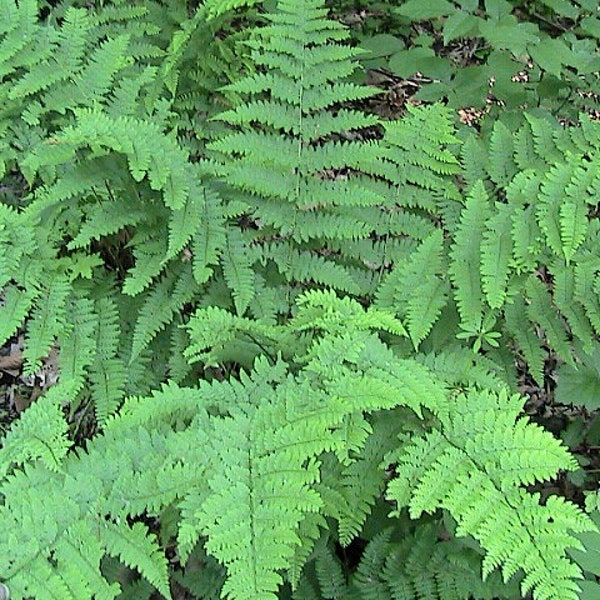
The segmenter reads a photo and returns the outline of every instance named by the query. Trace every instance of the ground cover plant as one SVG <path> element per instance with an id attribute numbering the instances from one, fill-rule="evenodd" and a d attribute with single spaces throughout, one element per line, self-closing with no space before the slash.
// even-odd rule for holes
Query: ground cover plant
<path id="1" fill-rule="evenodd" d="M 3 393 L 0 468 L 0 597 L 70 600 L 125 598 L 336 599 L 481 599 L 590 600 L 599 597 L 600 348 L 600 127 L 597 114 L 600 22 L 594 3 L 581 1 L 389 2 L 229 0 L 83 3 L 0 0 L 0 385 Z"/>

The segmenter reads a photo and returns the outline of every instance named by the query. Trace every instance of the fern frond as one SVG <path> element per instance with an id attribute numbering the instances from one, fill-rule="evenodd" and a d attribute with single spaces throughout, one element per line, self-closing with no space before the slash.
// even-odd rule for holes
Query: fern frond
<path id="1" fill-rule="evenodd" d="M 336 559 L 325 545 L 322 542 L 315 552 L 315 567 L 316 575 L 323 597 L 340 598 L 347 597 L 347 587 L 346 578 L 339 560 Z"/>
<path id="2" fill-rule="evenodd" d="M 207 16 L 211 20 L 242 7 L 248 7 L 256 4 L 259 0 L 205 0 L 204 7 L 207 12 Z"/>
<path id="3" fill-rule="evenodd" d="M 95 304 L 98 317 L 98 326 L 96 332 L 96 356 L 89 373 L 96 418 L 100 426 L 104 425 L 109 417 L 114 413 L 124 396 L 125 376 L 125 367 L 122 359 L 119 355 L 120 337 L 119 316 L 116 304 L 111 297 L 97 299 Z"/>
<path id="4" fill-rule="evenodd" d="M 535 381 L 542 386 L 544 379 L 544 364 L 546 356 L 546 352 L 541 348 L 541 340 L 531 326 L 527 316 L 527 307 L 523 297 L 516 297 L 511 304 L 506 306 L 505 311 L 505 319 L 506 327 L 509 333 L 516 341 L 527 363 L 530 373 Z"/>
<path id="5" fill-rule="evenodd" d="M 305 512 L 316 512 L 320 506 L 319 497 L 309 486 L 318 479 L 318 463 L 313 459 L 305 463 L 307 455 L 316 456 L 327 444 L 327 435 L 315 419 L 305 418 L 302 422 L 296 421 L 293 434 L 286 416 L 288 409 L 283 405 L 283 412 L 266 406 L 252 415 L 242 416 L 214 424 L 209 438 L 213 455 L 219 466 L 209 480 L 211 495 L 202 505 L 195 517 L 200 520 L 203 534 L 208 535 L 207 550 L 227 566 L 229 577 L 222 591 L 234 598 L 276 598 L 275 592 L 281 579 L 276 570 L 288 567 L 294 545 L 299 542 L 293 532 Z M 293 437 L 295 451 L 288 444 Z M 282 478 L 278 475 L 283 468 L 286 475 Z"/>
<path id="6" fill-rule="evenodd" d="M 201 189 L 199 185 L 194 185 L 191 190 L 182 207 L 172 211 L 169 223 L 169 238 L 167 252 L 164 258 L 165 262 L 174 257 L 179 253 L 190 240 L 200 225 L 200 220 L 204 207 L 201 200 L 202 194 Z"/>
<path id="7" fill-rule="evenodd" d="M 187 302 L 191 301 L 195 294 L 197 288 L 192 275 L 190 265 L 186 264 L 170 270 L 153 288 L 148 294 L 139 312 L 132 338 L 130 358 L 130 363 L 134 361 L 156 336 L 172 319 L 176 311 Z"/>
<path id="8" fill-rule="evenodd" d="M 87 32 L 90 28 L 91 24 L 85 10 L 71 8 L 65 12 L 63 27 L 50 39 L 48 56 L 40 56 L 41 60 L 34 65 L 18 80 L 14 83 L 9 94 L 10 99 L 23 99 L 68 78 L 71 72 L 77 69 L 81 63 L 84 55 L 85 40 Z"/>
<path id="9" fill-rule="evenodd" d="M 134 523 L 132 527 L 122 523 L 118 525 L 108 522 L 99 525 L 99 532 L 101 541 L 110 555 L 117 557 L 125 564 L 136 569 L 166 597 L 170 595 L 168 580 L 167 562 L 157 543 L 142 523 Z"/>
<path id="10" fill-rule="evenodd" d="M 2 292 L 3 303 L 0 307 L 0 339 L 4 342 L 9 339 L 23 322 L 37 299 L 42 292 L 32 285 L 24 289 L 26 290 L 19 289 L 17 285 L 7 285 Z"/>
<path id="11" fill-rule="evenodd" d="M 451 260 L 449 271 L 453 283 L 455 287 L 455 296 L 461 318 L 461 323 L 464 328 L 478 330 L 480 326 L 483 314 L 483 295 L 482 286 L 479 274 L 471 265 L 480 263 L 480 249 L 485 229 L 485 224 L 490 214 L 490 205 L 488 196 L 482 182 L 478 181 L 470 192 L 464 208 L 461 213 L 460 221 L 456 230 L 455 239 L 450 252 Z"/>
<path id="12" fill-rule="evenodd" d="M 549 115 L 541 117 L 534 116 L 526 112 L 524 115 L 528 123 L 531 134 L 536 155 L 542 158 L 549 164 L 562 162 L 563 157 L 562 152 L 556 147 L 555 138 L 558 128 L 556 123 Z M 527 165 L 529 168 L 533 165 Z"/>
<path id="13" fill-rule="evenodd" d="M 55 556 L 57 564 L 57 570 L 64 571 L 64 578 L 68 583 L 69 590 L 74 598 L 87 598 L 91 596 L 94 589 L 96 597 L 110 600 L 118 596 L 120 591 L 119 585 L 115 583 L 109 584 L 100 573 L 100 561 L 104 554 L 103 549 L 91 525 L 82 522 L 78 522 L 70 528 L 60 540 L 55 549 Z"/>
<path id="14" fill-rule="evenodd" d="M 270 243 L 263 247 L 261 262 L 274 261 L 283 277 L 291 283 L 314 281 L 355 293 L 360 291 L 346 265 L 328 250 L 335 244 L 344 245 L 344 240 L 368 239 L 374 228 L 373 212 L 360 207 L 386 205 L 389 201 L 369 183 L 374 168 L 376 144 L 349 139 L 352 131 L 376 124 L 377 120 L 350 109 L 333 112 L 333 106 L 350 100 L 371 96 L 378 91 L 342 81 L 358 66 L 352 59 L 360 53 L 343 43 L 349 35 L 340 24 L 327 19 L 321 2 L 312 0 L 299 6 L 296 0 L 278 4 L 276 10 L 267 14 L 268 25 L 257 30 L 250 44 L 254 63 L 267 72 L 255 72 L 226 86 L 223 90 L 248 98 L 234 101 L 232 108 L 214 117 L 227 124 L 229 132 L 208 145 L 212 156 L 204 164 L 207 172 L 227 182 L 226 199 L 241 191 L 253 220 L 260 226 L 255 238 L 267 237 Z M 247 308 L 254 295 L 247 286 L 243 299 L 234 299 L 238 310 Z M 230 259 L 221 258 L 226 278 L 235 275 Z M 340 169 L 351 171 L 348 177 L 336 177 L 331 172 Z"/>
<path id="15" fill-rule="evenodd" d="M 488 600 L 492 598 L 510 600 L 518 595 L 517 585 L 505 584 L 494 574 L 485 581 L 480 577 L 481 559 L 473 549 L 468 549 L 456 539 L 440 541 L 440 525 L 425 522 L 414 534 L 396 533 L 391 527 L 376 534 L 366 547 L 357 570 L 352 579 L 352 588 L 359 591 L 361 600 L 400 599 L 412 600 L 416 598 L 430 600 L 461 600 L 468 597 L 478 600 Z M 399 542 L 392 538 L 402 536 L 403 540 Z"/>
<path id="16" fill-rule="evenodd" d="M 572 203 L 579 200 L 567 200 L 565 209 L 564 191 L 572 178 L 575 166 L 571 161 L 556 164 L 547 172 L 540 189 L 539 202 L 537 209 L 537 217 L 545 236 L 548 247 L 558 256 L 564 256 L 569 261 L 576 247 L 572 247 L 574 243 L 580 244 L 582 240 L 581 235 L 585 235 L 585 224 L 581 224 L 581 219 L 585 217 L 585 213 L 581 214 Z M 567 245 L 563 247 L 563 240 Z"/>
<path id="17" fill-rule="evenodd" d="M 535 217 L 535 207 L 532 205 L 524 209 L 516 208 L 512 216 L 512 225 L 511 234 L 513 245 L 513 256 L 517 272 L 524 272 L 528 273 L 534 270 L 542 253 L 543 243 L 543 234 Z"/>
<path id="18" fill-rule="evenodd" d="M 139 241 L 134 238 L 131 243 L 136 242 L 133 251 L 136 260 L 134 266 L 128 270 L 128 275 L 123 284 L 122 290 L 124 294 L 131 296 L 136 296 L 146 289 L 151 284 L 153 279 L 159 275 L 164 269 L 164 257 L 167 251 L 166 239 L 149 239 L 145 236 Z"/>
<path id="19" fill-rule="evenodd" d="M 37 302 L 27 329 L 26 344 L 23 354 L 25 359 L 25 373 L 31 374 L 35 372 L 39 366 L 42 358 L 46 357 L 56 338 L 64 325 L 67 299 L 71 292 L 71 286 L 68 277 L 61 272 L 49 273 L 47 282 L 43 287 L 43 292 L 39 301 Z"/>
<path id="20" fill-rule="evenodd" d="M 71 445 L 68 435 L 68 428 L 60 404 L 74 398 L 77 391 L 71 384 L 61 384 L 51 387 L 49 391 L 31 405 L 14 425 L 3 439 L 0 451 L 0 480 L 3 480 L 14 466 L 21 466 L 26 463 L 32 463 L 39 458 L 47 468 L 53 471 L 58 470 Z"/>
<path id="21" fill-rule="evenodd" d="M 388 498 L 397 500 L 400 507 L 408 505 L 411 516 L 415 519 L 424 512 L 432 512 L 439 507 L 447 509 L 457 521 L 457 535 L 473 535 L 487 552 L 483 565 L 484 578 L 495 568 L 501 566 L 505 582 L 521 567 L 526 573 L 521 588 L 524 594 L 533 589 L 536 597 L 542 599 L 577 598 L 575 579 L 579 568 L 564 555 L 564 548 L 577 542 L 572 533 L 588 529 L 591 525 L 586 516 L 574 505 L 553 497 L 543 506 L 539 504 L 539 494 L 529 494 L 520 486 L 549 478 L 559 469 L 576 469 L 576 462 L 552 435 L 522 418 L 517 420 L 523 403 L 519 396 L 508 397 L 505 390 L 497 394 L 487 391 L 456 396 L 450 408 L 439 415 L 442 426 L 410 442 L 399 455 L 398 479 L 391 482 L 388 488 Z"/>
<path id="22" fill-rule="evenodd" d="M 497 213 L 486 222 L 486 229 L 483 233 L 481 247 L 481 272 L 482 286 L 487 302 L 491 308 L 498 309 L 502 307 L 506 299 L 513 247 L 511 237 L 511 230 L 513 216 L 511 208 L 503 204 L 496 207 Z"/>
<path id="23" fill-rule="evenodd" d="M 70 249 L 85 248 L 92 240 L 98 240 L 105 236 L 116 233 L 128 226 L 138 225 L 148 217 L 148 208 L 133 199 L 126 203 L 116 200 L 105 199 L 86 208 L 84 221 L 81 226 L 78 234 L 66 245 Z M 61 190 L 60 197 L 65 197 Z"/>
<path id="24" fill-rule="evenodd" d="M 542 327 L 550 345 L 565 362 L 572 364 L 573 362 L 571 347 L 568 341 L 564 325 L 553 308 L 551 302 L 551 298 L 544 284 L 536 276 L 530 276 L 527 281 L 526 286 L 526 292 L 530 299 L 530 303 L 527 308 L 527 315 L 532 322 L 537 323 Z"/>
<path id="25" fill-rule="evenodd" d="M 442 259 L 444 252 L 442 230 L 437 230 L 424 240 L 408 259 L 397 264 L 386 278 L 377 291 L 378 301 L 377 305 L 391 309 L 406 319 L 407 328 L 415 349 L 424 340 L 439 317 L 448 299 L 448 285 L 440 276 L 444 269 Z"/>
<path id="26" fill-rule="evenodd" d="M 586 314 L 585 308 L 575 300 L 575 270 L 569 267 L 561 261 L 550 266 L 550 270 L 554 278 L 554 287 L 552 298 L 554 303 L 561 313 L 566 319 L 572 333 L 581 344 L 585 352 L 591 353 L 594 347 L 595 333 L 592 325 Z"/>
<path id="27" fill-rule="evenodd" d="M 137 118 L 122 116 L 112 119 L 105 113 L 96 108 L 92 109 L 80 108 L 75 113 L 77 124 L 66 128 L 54 138 L 52 145 L 38 146 L 36 153 L 31 156 L 28 166 L 34 173 L 42 165 L 49 165 L 67 162 L 76 148 L 88 146 L 94 151 L 98 152 L 103 148 L 127 155 L 129 169 L 134 180 L 139 182 L 147 176 L 152 189 L 162 191 L 165 205 L 174 210 L 182 208 L 189 193 L 186 183 L 192 176 L 185 151 L 171 137 L 165 136 L 159 124 Z"/>
<path id="28" fill-rule="evenodd" d="M 516 168 L 513 161 L 513 136 L 511 131 L 500 121 L 495 121 L 493 129 L 490 138 L 489 156 L 487 170 L 492 181 L 498 185 L 504 185 L 508 184 L 516 173 Z"/>
<path id="29" fill-rule="evenodd" d="M 377 414 L 373 416 L 372 426 L 373 434 L 368 437 L 358 458 L 349 464 L 344 466 L 340 478 L 342 486 L 337 485 L 341 494 L 346 500 L 337 518 L 339 522 L 338 528 L 340 543 L 345 547 L 358 536 L 376 502 L 379 498 L 385 486 L 385 474 L 382 468 L 384 457 L 394 449 L 398 433 L 396 421 L 383 414 Z M 324 499 L 327 507 L 327 498 Z"/>
<path id="30" fill-rule="evenodd" d="M 58 335 L 59 345 L 59 361 L 61 382 L 70 382 L 78 392 L 84 386 L 87 370 L 94 360 L 97 350 L 94 340 L 95 331 L 99 325 L 93 302 L 90 299 L 76 296 L 71 298 L 66 307 L 66 321 L 64 325 L 65 331 Z"/>
<path id="31" fill-rule="evenodd" d="M 254 295 L 254 275 L 242 235 L 238 229 L 230 228 L 227 231 L 226 245 L 222 253 L 221 262 L 223 270 L 223 274 L 234 300 L 236 310 L 239 316 L 243 315 Z"/>
<path id="32" fill-rule="evenodd" d="M 483 181 L 487 179 L 488 152 L 483 140 L 473 135 L 469 135 L 463 143 L 461 149 L 461 155 L 462 173 L 469 190 L 473 188 L 479 180 Z"/>
<path id="33" fill-rule="evenodd" d="M 574 266 L 575 290 L 575 297 L 581 303 L 585 310 L 587 316 L 595 330 L 596 334 L 600 334 L 600 305 L 595 288 L 595 283 L 597 278 L 596 274 L 600 267 L 600 263 L 596 253 L 583 255 Z"/>

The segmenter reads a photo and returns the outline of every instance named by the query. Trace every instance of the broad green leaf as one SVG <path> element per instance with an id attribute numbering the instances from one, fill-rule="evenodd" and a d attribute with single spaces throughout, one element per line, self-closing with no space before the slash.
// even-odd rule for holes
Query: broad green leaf
<path id="1" fill-rule="evenodd" d="M 594 16 L 590 16 L 585 18 L 581 20 L 580 26 L 585 32 L 597 38 L 600 38 L 600 19 Z"/>
<path id="2" fill-rule="evenodd" d="M 461 11 L 457 11 L 448 17 L 445 22 L 443 30 L 444 34 L 444 44 L 446 45 L 451 41 L 455 39 L 467 37 L 472 37 L 476 35 L 478 30 L 478 22 L 481 20 L 476 17 Z"/>
<path id="3" fill-rule="evenodd" d="M 379 35 L 370 36 L 360 41 L 360 47 L 364 50 L 369 51 L 365 58 L 368 60 L 381 57 L 386 57 L 404 49 L 405 45 L 401 38 L 388 34 L 377 34 Z"/>
<path id="4" fill-rule="evenodd" d="M 511 13 L 513 6 L 506 0 L 485 0 L 485 7 L 486 13 L 491 19 L 498 20 L 502 18 L 502 17 Z"/>
<path id="5" fill-rule="evenodd" d="M 528 46 L 539 41 L 537 26 L 531 23 L 518 23 L 511 17 L 498 22 L 494 21 L 485 21 L 480 24 L 480 31 L 483 37 L 496 49 L 507 49 L 517 56 L 524 55 Z"/>
<path id="6" fill-rule="evenodd" d="M 542 3 L 553 10 L 557 14 L 574 20 L 579 17 L 579 10 L 573 3 L 568 0 L 541 0 Z"/>
<path id="7" fill-rule="evenodd" d="M 559 39 L 546 38 L 537 43 L 528 46 L 528 51 L 535 62 L 544 70 L 560 78 L 563 64 L 568 63 L 571 52 L 565 43 Z"/>
<path id="8" fill-rule="evenodd" d="M 452 4 L 446 0 L 409 0 L 396 9 L 396 12 L 415 21 L 431 19 L 452 14 L 456 10 Z"/>
<path id="9" fill-rule="evenodd" d="M 391 57 L 388 66 L 394 73 L 402 77 L 408 77 L 414 74 L 415 72 L 420 71 L 423 59 L 434 58 L 435 54 L 431 48 L 418 47 L 402 51 L 395 54 Z"/>

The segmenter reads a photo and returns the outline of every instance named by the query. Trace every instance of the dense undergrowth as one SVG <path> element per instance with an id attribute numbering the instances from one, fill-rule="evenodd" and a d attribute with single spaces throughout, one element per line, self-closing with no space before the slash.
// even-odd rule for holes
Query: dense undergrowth
<path id="1" fill-rule="evenodd" d="M 0 452 L 0 597 L 68 600 L 165 598 L 427 600 L 479 599 L 594 600 L 600 597 L 598 473 L 600 469 L 600 124 L 600 21 L 596 2 L 583 0 L 350 2 L 229 0 L 128 2 L 50 2 L 0 0 L 0 359 L 3 437 Z"/>

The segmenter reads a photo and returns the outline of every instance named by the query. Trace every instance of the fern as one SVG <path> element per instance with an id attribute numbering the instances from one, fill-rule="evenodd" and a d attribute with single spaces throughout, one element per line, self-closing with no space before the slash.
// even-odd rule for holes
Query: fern
<path id="1" fill-rule="evenodd" d="M 489 199 L 481 181 L 474 186 L 461 215 L 461 219 L 456 232 L 456 238 L 451 250 L 451 260 L 450 273 L 456 288 L 455 295 L 461 317 L 461 325 L 466 329 L 478 329 L 481 323 L 483 314 L 483 294 L 480 276 L 470 265 L 479 263 L 479 252 L 484 233 L 483 227 L 490 213 Z"/>
<path id="2" fill-rule="evenodd" d="M 439 537 L 444 531 L 434 524 L 425 524 L 414 533 L 401 541 L 392 540 L 393 529 L 389 528 L 375 535 L 367 547 L 353 579 L 353 586 L 359 593 L 358 597 L 365 600 L 407 598 L 422 598 L 430 600 L 449 600 L 467 597 L 486 599 L 497 598 L 515 598 L 514 586 L 503 586 L 499 577 L 490 577 L 484 583 L 478 574 L 481 568 L 481 559 L 473 550 L 468 551 L 456 540 L 440 541 Z M 461 555 L 460 563 L 452 559 Z M 453 564 L 454 568 L 448 569 L 448 564 Z M 427 563 L 427 569 L 422 568 Z"/>
<path id="3" fill-rule="evenodd" d="M 387 203 L 384 197 L 369 192 L 364 176 L 352 175 L 341 180 L 328 174 L 341 168 L 367 172 L 372 159 L 373 145 L 344 140 L 346 133 L 373 125 L 378 121 L 372 117 L 346 110 L 334 116 L 331 107 L 336 103 L 372 96 L 376 91 L 343 82 L 342 78 L 352 73 L 357 65 L 351 61 L 359 52 L 340 43 L 348 36 L 337 23 L 324 19 L 318 2 L 304 3 L 301 12 L 296 2 L 281 2 L 277 13 L 268 16 L 270 24 L 256 31 L 256 39 L 252 43 L 254 64 L 270 68 L 268 73 L 252 74 L 227 86 L 225 91 L 247 96 L 249 101 L 235 103 L 234 108 L 219 115 L 218 119 L 238 129 L 208 145 L 215 157 L 204 166 L 211 173 L 225 179 L 229 185 L 241 191 L 249 207 L 248 217 L 258 224 L 257 243 L 264 234 L 270 237 L 277 231 L 281 239 L 264 246 L 263 261 L 273 261 L 283 276 L 290 281 L 308 279 L 304 273 L 314 274 L 317 281 L 352 291 L 359 291 L 346 261 L 335 262 L 319 249 L 324 248 L 324 237 L 333 240 L 366 237 L 373 227 L 365 223 L 361 207 L 367 198 L 370 205 Z M 240 297 L 238 309 L 243 309 L 253 294 L 245 283 L 243 288 L 233 290 L 234 297 Z M 241 285 L 229 266 L 229 286 Z M 282 127 L 286 130 L 283 136 L 278 131 Z"/>
<path id="4" fill-rule="evenodd" d="M 548 477 L 558 468 L 577 468 L 571 457 L 544 431 L 522 419 L 515 424 L 520 408 L 520 398 L 487 392 L 462 395 L 456 398 L 452 412 L 440 412 L 441 429 L 435 429 L 422 438 L 410 442 L 405 453 L 399 454 L 398 478 L 389 485 L 388 496 L 398 502 L 399 507 L 408 506 L 413 518 L 441 507 L 448 509 L 457 521 L 457 535 L 472 534 L 488 553 L 483 563 L 484 577 L 501 564 L 505 582 L 521 568 L 526 576 L 521 586 L 523 594 L 534 589 L 537 598 L 577 598 L 574 580 L 579 570 L 562 554 L 557 552 L 557 540 L 575 547 L 579 544 L 569 531 L 578 531 L 580 527 L 586 527 L 583 512 L 557 498 L 550 498 L 545 506 L 539 505 L 539 496 L 528 496 L 520 486 Z M 494 418 L 493 434 L 485 421 Z M 502 411 L 495 417 L 491 416 L 496 409 Z M 507 450 L 506 442 L 515 450 Z"/>
<path id="5" fill-rule="evenodd" d="M 410 360 L 399 359 L 370 331 L 382 329 L 401 335 L 403 326 L 389 314 L 328 293 L 312 292 L 301 297 L 297 318 L 290 323 L 295 336 L 311 330 L 316 338 L 295 360 L 304 367 L 294 375 L 284 363 L 256 362 L 256 375 L 240 377 L 240 382 L 199 383 L 197 389 L 170 386 L 147 398 L 129 398 L 118 416 L 106 421 L 103 434 L 95 438 L 84 453 L 56 457 L 61 469 L 52 475 L 43 463 L 17 470 L 2 486 L 2 517 L 16 534 L 3 541 L 2 556 L 10 557 L 13 543 L 21 548 L 18 563 L 8 559 L 1 567 L 18 593 L 49 594 L 64 586 L 74 586 L 85 599 L 107 585 L 89 574 L 83 584 L 60 562 L 47 562 L 53 548 L 79 547 L 83 557 L 94 565 L 103 552 L 135 567 L 160 590 L 165 590 L 165 565 L 143 525 L 117 526 L 126 515 L 153 514 L 180 498 L 179 549 L 185 558 L 203 535 L 206 549 L 228 568 L 223 592 L 235 597 L 274 597 L 284 570 L 292 567 L 299 544 L 314 545 L 315 531 L 302 529 L 303 521 L 322 510 L 338 517 L 347 542 L 362 522 L 346 517 L 353 493 L 362 486 L 362 470 L 382 460 L 384 438 L 392 447 L 393 433 L 416 429 L 425 408 L 438 416 L 440 427 L 413 437 L 386 455 L 385 461 L 395 455 L 397 477 L 388 487 L 388 497 L 409 506 L 412 516 L 444 506 L 458 521 L 457 535 L 473 534 L 487 551 L 484 575 L 501 562 L 508 578 L 526 551 L 524 590 L 534 587 L 540 598 L 573 597 L 571 578 L 578 574 L 560 552 L 573 542 L 564 527 L 585 531 L 590 525 L 572 505 L 552 500 L 543 508 L 519 486 L 549 477 L 559 468 L 573 468 L 574 460 L 548 434 L 522 420 L 514 424 L 521 405 L 518 397 L 508 398 L 507 393 L 473 392 L 447 401 L 444 389 L 429 370 Z M 23 568 L 34 561 L 48 572 L 45 589 L 22 579 Z M 67 492 L 70 504 L 47 521 L 38 522 L 41 502 L 62 501 Z M 360 510 L 366 514 L 382 483 L 375 478 L 361 494 L 366 503 Z M 22 432 L 4 447 L 18 462 L 30 457 L 14 446 L 29 426 L 23 421 Z M 400 410 L 395 419 L 368 419 L 365 412 Z M 11 498 L 23 498 L 26 489 L 29 500 L 16 511 Z M 557 593 L 547 591 L 547 577 L 556 577 Z M 513 547 L 504 540 L 506 530 L 521 541 Z M 94 542 L 69 537 L 94 531 Z M 461 473 L 448 478 L 448 461 Z M 347 475 L 332 479 L 339 463 Z M 489 515 L 490 502 L 503 509 Z M 59 422 L 52 429 L 64 440 Z"/>
<path id="6" fill-rule="evenodd" d="M 423 241 L 410 257 L 396 265 L 378 289 L 378 306 L 401 311 L 401 317 L 406 319 L 407 328 L 415 349 L 423 341 L 440 315 L 447 301 L 448 285 L 440 275 L 444 270 L 442 259 L 444 249 L 441 229 L 436 231 Z"/>
<path id="7" fill-rule="evenodd" d="M 523 399 L 508 392 L 517 388 L 514 350 L 542 386 L 549 356 L 564 361 L 557 396 L 567 399 L 574 385 L 590 383 L 600 321 L 597 205 L 599 126 L 583 115 L 578 127 L 560 126 L 542 110 L 513 113 L 471 135 L 458 128 L 450 106 L 408 104 L 404 118 L 386 122 L 357 108 L 367 106 L 379 90 L 356 84 L 361 52 L 320 0 L 267 2 L 208 0 L 192 9 L 172 0 L 135 5 L 119 0 L 90 9 L 79 4 L 0 1 L 0 343 L 24 342 L 24 374 L 35 375 L 49 355 L 58 357 L 59 381 L 21 413 L 4 437 L 0 451 L 0 596 L 67 599 L 169 597 L 173 578 L 200 598 L 513 598 L 517 588 L 539 600 L 576 598 L 581 571 L 564 553 L 595 526 L 574 505 L 552 494 L 544 502 L 526 486 L 539 486 L 562 470 L 574 470 L 576 462 L 554 438 L 522 417 Z M 452 14 L 453 7 L 405 2 L 403 14 Z M 546 37 L 516 44 L 543 62 L 551 45 Z M 493 21 L 467 14 L 468 23 L 497 45 Z M 501 52 L 492 57 L 503 77 L 517 64 Z M 364 540 L 368 544 L 357 565 L 346 559 Z M 513 23 L 503 3 L 485 9 Z"/>
<path id="8" fill-rule="evenodd" d="M 482 287 L 490 307 L 496 309 L 502 307 L 507 297 L 507 287 L 511 264 L 512 252 L 512 241 L 510 236 L 512 221 L 512 211 L 510 207 L 499 206 L 496 215 L 486 222 L 486 227 L 481 244 L 481 269 Z"/>

